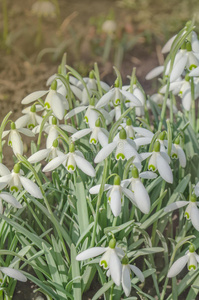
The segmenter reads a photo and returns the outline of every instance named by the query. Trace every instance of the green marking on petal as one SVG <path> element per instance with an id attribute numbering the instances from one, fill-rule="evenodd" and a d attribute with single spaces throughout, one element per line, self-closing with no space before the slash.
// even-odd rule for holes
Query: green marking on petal
<path id="1" fill-rule="evenodd" d="M 16 191 L 17 193 L 19 189 L 15 186 L 14 186 L 10 187 L 11 192 L 12 191 Z"/>
<path id="2" fill-rule="evenodd" d="M 97 142 L 96 139 L 93 138 L 90 140 L 90 144 L 95 144 L 96 146 Z"/>
<path id="3" fill-rule="evenodd" d="M 10 141 L 8 141 L 8 145 L 12 147 L 12 142 Z"/>
<path id="4" fill-rule="evenodd" d="M 108 265 L 106 261 L 105 260 L 101 260 L 103 261 L 100 261 L 100 266 L 101 266 L 105 269 L 109 268 L 108 267 Z"/>
<path id="5" fill-rule="evenodd" d="M 189 69 L 191 70 L 196 68 L 197 66 L 193 64 L 191 65 L 190 65 Z"/>
<path id="6" fill-rule="evenodd" d="M 125 103 L 130 103 L 130 100 L 126 100 Z"/>
<path id="7" fill-rule="evenodd" d="M 50 104 L 47 102 L 45 102 L 44 106 L 46 106 L 49 110 L 50 108 Z"/>
<path id="8" fill-rule="evenodd" d="M 66 167 L 68 168 L 66 169 L 70 170 L 70 168 L 73 172 L 75 169 L 73 165 L 70 165 Z"/>
<path id="9" fill-rule="evenodd" d="M 154 165 L 149 165 L 148 168 L 150 171 L 155 172 L 156 169 Z"/>
<path id="10" fill-rule="evenodd" d="M 173 159 L 177 159 L 178 157 L 179 156 L 175 153 L 173 153 L 172 156 Z"/>
<path id="11" fill-rule="evenodd" d="M 190 270 L 193 270 L 191 269 L 196 270 L 196 266 L 195 265 L 191 265 L 187 268 Z"/>
<path id="12" fill-rule="evenodd" d="M 121 104 L 120 99 L 116 99 L 114 102 L 115 107 L 116 106 L 120 104 L 120 102 Z"/>
<path id="13" fill-rule="evenodd" d="M 32 129 L 36 126 L 33 124 L 29 124 L 28 127 L 30 129 Z"/>
<path id="14" fill-rule="evenodd" d="M 89 121 L 87 116 L 85 116 L 84 119 L 84 121 L 88 124 Z"/>
<path id="15" fill-rule="evenodd" d="M 119 159 L 124 160 L 125 160 L 125 155 L 122 153 L 118 153 L 116 156 L 116 160 L 121 160 Z"/>
<path id="16" fill-rule="evenodd" d="M 190 217 L 188 212 L 185 212 L 185 215 L 186 219 L 190 219 Z"/>

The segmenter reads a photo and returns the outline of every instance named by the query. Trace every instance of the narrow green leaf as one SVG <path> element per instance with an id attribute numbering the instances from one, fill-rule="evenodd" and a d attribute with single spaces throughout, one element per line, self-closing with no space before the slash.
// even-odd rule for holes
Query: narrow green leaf
<path id="1" fill-rule="evenodd" d="M 76 249 L 73 243 L 71 246 L 71 260 L 72 274 L 72 278 L 76 277 L 80 277 L 79 263 L 76 259 L 77 254 Z M 79 280 L 75 281 L 77 282 L 73 282 L 73 291 L 74 299 L 77 300 L 81 300 L 82 298 L 81 285 L 81 281 Z"/>
<path id="2" fill-rule="evenodd" d="M 76 191 L 77 205 L 77 209 L 78 219 L 80 232 L 81 236 L 87 229 L 89 225 L 88 211 L 86 197 L 84 185 L 80 177 L 78 177 L 76 183 Z"/>

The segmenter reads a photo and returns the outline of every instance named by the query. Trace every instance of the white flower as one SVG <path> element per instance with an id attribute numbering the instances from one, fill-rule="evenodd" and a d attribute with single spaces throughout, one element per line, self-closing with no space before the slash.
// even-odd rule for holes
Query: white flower
<path id="1" fill-rule="evenodd" d="M 15 190 L 16 191 L 21 190 L 22 186 L 28 193 L 34 197 L 39 198 L 39 199 L 43 198 L 42 194 L 38 186 L 33 182 L 22 175 L 23 173 L 20 167 L 20 164 L 16 164 L 14 167 L 13 171 L 11 173 L 9 170 L 5 165 L 1 164 L 0 165 L 0 175 L 3 177 L 0 177 L 0 189 L 2 189 L 6 187 L 8 185 L 11 191 Z"/>
<path id="2" fill-rule="evenodd" d="M 135 149 L 134 143 L 131 139 L 127 139 L 127 137 L 125 129 L 122 128 L 120 131 L 119 136 L 116 136 L 113 141 L 113 142 L 106 145 L 101 149 L 95 158 L 94 162 L 97 163 L 101 162 L 107 157 L 116 149 L 115 158 L 117 160 L 127 160 L 133 156 L 135 156 L 135 160 L 134 162 L 140 163 L 140 159 L 141 159 L 139 155 Z"/>
<path id="3" fill-rule="evenodd" d="M 0 274 L 1 272 L 5 274 L 5 275 L 17 280 L 22 282 L 26 282 L 27 280 L 26 276 L 22 274 L 23 273 L 18 270 L 8 267 L 0 267 Z M 0 277 L 2 277 L 1 275 Z"/>
<path id="4" fill-rule="evenodd" d="M 108 133 L 105 129 L 100 127 L 100 120 L 99 117 L 95 123 L 95 125 L 93 128 L 89 128 L 83 129 L 75 133 L 71 136 L 72 141 L 75 141 L 85 136 L 86 135 L 91 133 L 91 135 L 89 141 L 90 144 L 94 144 L 95 146 L 98 142 L 101 144 L 102 148 L 103 146 L 108 144 Z"/>
<path id="5" fill-rule="evenodd" d="M 189 271 L 194 270 L 196 270 L 197 266 L 199 262 L 199 254 L 198 256 L 195 252 L 195 248 L 194 245 L 191 244 L 188 251 L 185 254 L 185 255 L 178 259 L 171 267 L 168 273 L 167 277 L 171 278 L 174 277 L 180 273 L 187 263 L 187 267 Z"/>
<path id="6" fill-rule="evenodd" d="M 160 107 L 162 107 L 164 100 L 164 95 L 163 95 L 160 93 L 156 93 L 151 96 L 150 95 L 150 100 L 154 102 Z M 166 102 L 166 106 L 170 109 L 171 105 L 171 102 L 169 98 L 168 98 Z M 178 112 L 177 108 L 173 103 L 173 112 L 176 113 Z M 150 110 L 151 108 L 151 106 L 149 101 L 147 101 L 147 106 Z M 176 94 L 178 94 L 180 90 L 180 87 L 179 89 Z M 174 94 L 175 94 L 174 90 L 173 93 Z"/>
<path id="7" fill-rule="evenodd" d="M 144 276 L 140 269 L 133 265 L 129 264 L 129 261 L 127 256 L 125 255 L 122 260 L 122 280 L 121 278 L 122 287 L 127 298 L 130 294 L 131 290 L 131 272 L 132 272 L 138 277 L 141 282 L 144 282 Z"/>
<path id="8" fill-rule="evenodd" d="M 31 164 L 39 162 L 44 159 L 51 160 L 60 155 L 62 155 L 62 153 L 58 148 L 58 139 L 54 140 L 53 144 L 50 148 L 42 149 L 36 152 L 28 158 L 28 160 Z"/>
<path id="9" fill-rule="evenodd" d="M 109 34 L 113 34 L 116 30 L 117 26 L 116 22 L 113 20 L 106 20 L 102 25 L 102 30 L 107 33 Z"/>
<path id="10" fill-rule="evenodd" d="M 75 172 L 76 168 L 76 166 L 83 172 L 88 175 L 92 177 L 95 177 L 96 173 L 95 170 L 91 164 L 86 160 L 81 152 L 76 150 L 75 152 L 75 147 L 73 143 L 70 146 L 70 152 L 67 154 L 61 154 L 53 159 L 43 168 L 43 172 L 47 172 L 51 171 L 55 169 L 62 164 L 66 169 L 69 173 L 73 174 Z"/>
<path id="11" fill-rule="evenodd" d="M 58 137 L 60 133 L 58 132 L 57 127 L 58 127 L 65 131 L 70 133 L 74 133 L 78 131 L 73 127 L 69 125 L 63 124 L 59 124 L 59 121 L 54 117 L 50 117 L 49 119 L 49 123 L 51 124 L 46 123 L 44 127 L 44 131 L 47 133 L 46 148 L 48 148 L 48 149 L 52 147 L 54 140 L 56 140 Z M 40 124 L 33 129 L 33 131 L 35 134 L 40 132 Z"/>
<path id="12" fill-rule="evenodd" d="M 179 144 L 180 144 L 180 139 L 181 138 L 177 137 L 172 145 L 171 157 L 174 159 L 179 159 L 180 164 L 184 169 L 186 166 L 186 158 L 185 154 L 183 150 Z"/>
<path id="13" fill-rule="evenodd" d="M 187 206 L 186 210 L 185 211 L 185 216 L 187 220 L 191 220 L 192 224 L 197 231 L 199 231 L 199 210 L 198 208 L 199 202 L 196 201 L 196 196 L 194 195 L 192 195 L 190 201 L 176 201 L 176 202 L 171 204 L 164 208 L 165 213 L 166 212 L 170 212 L 176 209 L 178 209 L 182 207 Z"/>
<path id="14" fill-rule="evenodd" d="M 35 127 L 36 125 L 41 124 L 41 123 L 43 119 L 42 117 L 36 114 L 36 112 L 41 110 L 44 109 L 40 106 L 36 106 L 34 103 L 31 107 L 28 107 L 23 110 L 22 113 L 26 114 L 22 116 L 15 121 L 16 128 L 20 128 L 27 127 L 31 129 Z"/>
<path id="15" fill-rule="evenodd" d="M 35 101 L 39 98 L 42 97 L 47 94 L 44 105 L 49 109 L 51 108 L 53 112 L 53 113 L 59 120 L 63 119 L 63 118 L 65 114 L 65 109 L 68 110 L 69 106 L 68 107 L 68 102 L 65 96 L 57 92 L 57 82 L 58 81 L 54 80 L 51 85 L 51 86 L 50 90 L 46 91 L 40 91 L 34 92 L 24 98 L 21 102 L 23 104 L 27 104 L 31 103 Z"/>
<path id="16" fill-rule="evenodd" d="M 121 282 L 122 270 L 122 266 L 119 258 L 118 255 L 119 254 L 124 253 L 122 249 L 116 247 L 116 241 L 114 238 L 110 240 L 109 245 L 108 247 L 95 247 L 88 249 L 77 255 L 76 260 L 80 261 L 89 259 L 97 256 L 103 254 L 103 255 L 100 261 L 100 266 L 103 266 L 104 269 L 108 269 L 110 273 L 112 279 L 114 283 L 118 286 L 119 286 Z"/>
<path id="17" fill-rule="evenodd" d="M 135 205 L 140 209 L 143 213 L 148 214 L 150 210 L 151 205 L 150 203 L 150 199 L 148 193 L 145 188 L 140 178 L 151 179 L 153 179 L 157 177 L 158 176 L 154 173 L 149 171 L 143 172 L 139 174 L 138 169 L 134 166 L 132 169 L 132 178 L 128 179 L 122 181 L 123 184 L 127 184 L 128 185 L 130 184 L 129 188 L 133 193 L 133 197 Z"/>
<path id="18" fill-rule="evenodd" d="M 96 106 L 97 109 L 101 108 L 108 104 L 109 103 L 114 105 L 115 107 L 123 102 L 129 101 L 129 105 L 132 106 L 142 106 L 142 104 L 138 98 L 131 93 L 121 89 L 118 87 L 118 83 L 116 79 L 115 87 L 113 88 L 105 94 L 102 97 L 98 102 Z"/>
<path id="19" fill-rule="evenodd" d="M 31 10 L 33 14 L 37 15 L 39 17 L 55 17 L 56 15 L 56 9 L 55 5 L 51 2 L 47 0 L 43 1 L 37 1 L 33 3 L 32 8 Z"/>
<path id="20" fill-rule="evenodd" d="M 156 67 L 149 72 L 146 76 L 145 78 L 146 80 L 150 80 L 160 75 L 164 70 L 164 66 L 160 66 Z"/>
<path id="21" fill-rule="evenodd" d="M 20 133 L 27 135 L 25 136 L 34 137 L 35 135 L 29 129 L 25 128 L 16 128 L 16 126 L 14 122 L 12 122 L 11 125 L 11 129 L 3 132 L 2 137 L 3 138 L 9 134 L 8 139 L 8 145 L 10 145 L 11 146 L 14 153 L 16 155 L 18 154 L 23 155 L 23 143 L 21 138 Z"/>
<path id="22" fill-rule="evenodd" d="M 10 194 L 6 192 L 0 192 L 0 212 L 2 215 L 3 211 L 3 207 L 2 200 L 6 202 L 16 208 L 22 208 L 22 205 Z"/>
<path id="23" fill-rule="evenodd" d="M 173 183 L 173 176 L 172 171 L 167 160 L 168 158 L 165 154 L 164 152 L 160 152 L 160 142 L 158 141 L 156 141 L 154 145 L 154 149 L 152 153 L 150 154 L 150 153 L 147 155 L 152 155 L 151 156 L 148 163 L 148 168 L 150 171 L 154 172 L 157 170 L 162 178 L 167 182 L 169 183 Z"/>
<path id="24" fill-rule="evenodd" d="M 121 180 L 119 176 L 117 174 L 114 179 L 114 185 L 106 184 L 105 183 L 104 190 L 104 191 L 108 191 L 107 195 L 107 199 L 110 205 L 111 210 L 114 216 L 117 217 L 121 213 L 121 209 L 122 199 L 123 194 L 135 204 L 133 195 L 132 191 L 128 190 L 121 182 Z M 89 191 L 90 194 L 98 194 L 101 186 L 99 183 L 99 185 L 93 186 Z"/>

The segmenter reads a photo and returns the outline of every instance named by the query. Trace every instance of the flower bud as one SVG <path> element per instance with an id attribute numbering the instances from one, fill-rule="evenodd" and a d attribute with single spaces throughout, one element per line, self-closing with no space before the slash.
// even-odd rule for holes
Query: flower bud
<path id="1" fill-rule="evenodd" d="M 126 254 L 122 259 L 121 263 L 123 264 L 121 265 L 128 265 L 129 264 L 129 260 Z"/>
<path id="2" fill-rule="evenodd" d="M 118 77 L 115 81 L 114 86 L 118 88 L 119 88 L 119 81 Z"/>
<path id="3" fill-rule="evenodd" d="M 90 71 L 89 76 L 90 79 L 94 79 L 94 71 L 92 71 L 94 70 Z"/>
<path id="4" fill-rule="evenodd" d="M 132 122 L 131 118 L 128 118 L 126 121 L 126 125 L 129 126 L 133 125 L 132 124 Z"/>

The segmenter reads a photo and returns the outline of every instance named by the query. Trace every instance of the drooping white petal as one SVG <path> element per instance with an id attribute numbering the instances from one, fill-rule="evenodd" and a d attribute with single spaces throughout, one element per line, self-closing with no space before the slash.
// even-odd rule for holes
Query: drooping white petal
<path id="1" fill-rule="evenodd" d="M 10 194 L 6 192 L 1 192 L 0 194 L 0 198 L 2 199 L 13 206 L 14 207 L 18 208 L 22 208 L 22 205 Z"/>
<path id="2" fill-rule="evenodd" d="M 34 197 L 41 199 L 43 198 L 40 188 L 33 182 L 27 178 L 22 176 L 20 176 L 20 181 L 25 190 Z"/>
<path id="3" fill-rule="evenodd" d="M 32 131 L 26 128 L 20 128 L 16 129 L 19 130 L 17 131 L 25 135 L 30 137 L 34 137 L 35 135 Z"/>
<path id="4" fill-rule="evenodd" d="M 117 146 L 117 142 L 113 142 L 105 146 L 101 149 L 97 155 L 94 160 L 95 163 L 98 163 L 102 161 L 111 154 L 116 147 Z"/>
<path id="5" fill-rule="evenodd" d="M 158 153 L 157 158 L 157 168 L 160 175 L 165 181 L 169 183 L 173 183 L 173 174 L 171 169 L 169 165 L 163 157 Z"/>
<path id="6" fill-rule="evenodd" d="M 188 255 L 185 255 L 183 256 L 176 261 L 171 267 L 168 273 L 167 277 L 172 278 L 170 277 L 174 277 L 180 273 L 187 263 L 189 258 Z"/>
<path id="7" fill-rule="evenodd" d="M 142 104 L 140 100 L 134 95 L 127 91 L 121 90 L 119 91 L 124 95 L 127 100 L 130 100 L 130 103 L 128 103 L 132 106 L 142 106 Z"/>
<path id="8" fill-rule="evenodd" d="M 142 146 L 147 145 L 151 143 L 152 138 L 146 137 L 140 137 L 135 139 L 134 140 L 134 141 L 136 145 L 137 150 L 140 146 Z"/>
<path id="9" fill-rule="evenodd" d="M 107 93 L 103 95 L 101 99 L 100 99 L 96 105 L 96 108 L 100 108 L 106 105 L 110 101 L 113 96 L 115 92 L 115 88 L 112 88 L 114 89 L 108 91 Z"/>
<path id="10" fill-rule="evenodd" d="M 168 206 L 164 208 L 164 212 L 170 212 L 176 209 L 178 209 L 185 206 L 189 204 L 189 202 L 187 201 L 177 201 L 177 202 L 169 204 Z"/>
<path id="11" fill-rule="evenodd" d="M 20 134 L 16 131 L 18 130 L 11 130 L 9 137 L 9 142 L 11 142 L 11 146 L 15 155 L 19 154 L 22 155 L 23 155 L 23 142 L 22 142 Z"/>
<path id="12" fill-rule="evenodd" d="M 78 131 L 73 127 L 69 125 L 61 124 L 58 126 L 65 131 L 73 134 L 74 133 Z"/>
<path id="13" fill-rule="evenodd" d="M 112 251 L 110 258 L 109 266 L 111 277 L 114 283 L 118 286 L 120 285 L 121 281 L 122 270 L 122 266 L 120 260 L 117 255 L 115 251 Z"/>
<path id="14" fill-rule="evenodd" d="M 72 91 L 77 98 L 81 100 L 82 98 L 82 92 L 78 87 L 71 85 L 70 86 L 70 87 Z"/>
<path id="15" fill-rule="evenodd" d="M 134 274 L 135 272 L 135 275 L 139 278 L 141 282 L 144 282 L 145 279 L 143 274 L 139 268 L 133 265 L 129 265 L 129 266 L 133 272 Z"/>
<path id="16" fill-rule="evenodd" d="M 101 184 L 94 186 L 93 187 L 89 189 L 89 193 L 92 194 L 98 194 L 101 186 Z M 113 186 L 109 184 L 105 184 L 104 187 L 104 191 L 106 191 L 112 187 Z"/>
<path id="17" fill-rule="evenodd" d="M 150 138 L 152 139 L 154 135 L 151 131 L 144 128 L 138 127 L 133 127 L 134 130 L 137 134 L 138 132 L 138 135 Z"/>
<path id="18" fill-rule="evenodd" d="M 103 147 L 107 145 L 108 145 L 108 136 L 105 134 L 103 129 L 100 129 L 98 133 L 98 139 L 101 146 Z M 106 133 L 108 132 L 106 131 L 105 131 Z"/>
<path id="19" fill-rule="evenodd" d="M 58 136 L 58 133 L 54 125 L 48 127 L 50 128 L 49 130 L 46 142 L 46 147 L 47 149 L 51 147 L 52 147 L 54 140 L 56 140 Z"/>
<path id="20" fill-rule="evenodd" d="M 16 128 L 19 128 L 26 127 L 28 122 L 30 118 L 28 114 L 24 115 L 19 118 L 15 121 Z"/>
<path id="21" fill-rule="evenodd" d="M 48 90 L 46 91 L 37 91 L 30 94 L 24 98 L 23 99 L 21 102 L 23 104 L 29 104 L 38 99 L 42 97 L 49 92 Z"/>
<path id="22" fill-rule="evenodd" d="M 88 249 L 82 252 L 76 256 L 76 260 L 79 261 L 86 260 L 97 256 L 102 254 L 103 253 L 108 249 L 104 247 L 94 247 L 89 249 Z"/>
<path id="23" fill-rule="evenodd" d="M 120 194 L 119 186 L 117 186 L 118 188 L 116 188 L 116 186 L 115 185 L 112 191 L 111 190 L 110 199 L 110 205 L 112 212 L 115 217 L 119 216 L 119 215 L 121 212 L 121 192 Z"/>
<path id="24" fill-rule="evenodd" d="M 0 163 L 0 176 L 9 175 L 10 173 L 10 171 L 4 164 Z"/>
<path id="25" fill-rule="evenodd" d="M 135 182 L 134 189 L 134 195 L 137 207 L 143 212 L 143 213 L 148 214 L 150 210 L 150 199 L 148 194 L 144 186 L 140 180 L 136 180 Z"/>
<path id="26" fill-rule="evenodd" d="M 164 54 L 169 52 L 174 41 L 177 35 L 174 35 L 173 37 L 169 39 L 165 45 L 163 47 L 161 52 Z"/>
<path id="27" fill-rule="evenodd" d="M 22 282 L 26 282 L 27 280 L 26 276 L 24 275 L 19 271 L 15 269 L 7 267 L 0 267 L 0 271 L 6 275 L 17 280 Z"/>
<path id="28" fill-rule="evenodd" d="M 170 76 L 170 82 L 173 82 L 179 78 L 182 74 L 186 65 L 187 61 L 187 55 L 183 55 L 179 60 L 173 67 L 173 69 Z"/>
<path id="29" fill-rule="evenodd" d="M 144 171 L 146 172 L 142 172 L 139 174 L 140 178 L 147 179 L 153 179 L 157 177 L 157 174 L 150 171 Z"/>
<path id="30" fill-rule="evenodd" d="M 90 128 L 85 128 L 87 129 L 83 129 L 79 131 L 78 131 L 71 136 L 72 140 L 75 141 L 81 138 L 82 137 L 83 137 L 91 132 L 93 130 Z"/>
<path id="31" fill-rule="evenodd" d="M 145 78 L 146 80 L 150 80 L 154 78 L 155 77 L 159 76 L 164 70 L 164 66 L 159 66 L 153 69 L 147 74 Z"/>
<path id="32" fill-rule="evenodd" d="M 81 112 L 85 110 L 88 106 L 81 106 L 77 107 L 72 110 L 66 114 L 65 119 L 71 118 L 72 117 Z"/>
<path id="33" fill-rule="evenodd" d="M 131 202 L 135 205 L 136 205 L 135 196 L 134 198 L 134 193 L 130 190 L 124 187 L 122 187 L 122 191 L 125 196 L 130 200 L 131 200 Z"/>
<path id="34" fill-rule="evenodd" d="M 186 165 L 186 157 L 184 152 L 182 148 L 178 145 L 176 145 L 176 147 L 180 163 L 180 164 L 184 169 Z"/>
<path id="35" fill-rule="evenodd" d="M 130 273 L 129 266 L 127 265 L 123 265 L 122 268 L 122 287 L 127 298 L 130 294 L 131 290 L 131 282 Z"/>
<path id="36" fill-rule="evenodd" d="M 53 170 L 57 168 L 59 166 L 67 159 L 67 155 L 62 155 L 64 156 L 60 156 L 56 157 L 49 162 L 43 169 L 42 171 L 44 172 L 48 172 Z"/>
<path id="37" fill-rule="evenodd" d="M 134 156 L 140 159 L 138 152 L 135 150 L 133 146 L 131 146 L 127 141 L 124 145 L 124 151 L 125 157 L 127 160 Z"/>
<path id="38" fill-rule="evenodd" d="M 91 164 L 84 158 L 82 158 L 82 157 L 75 154 L 74 153 L 74 158 L 79 169 L 83 171 L 86 174 L 92 177 L 95 177 L 96 173 L 95 170 Z"/>
<path id="39" fill-rule="evenodd" d="M 102 81 L 100 81 L 100 84 L 103 90 L 104 89 L 107 93 L 110 89 L 110 86 L 106 83 Z"/>
<path id="40" fill-rule="evenodd" d="M 31 164 L 34 163 L 40 162 L 40 161 L 44 159 L 49 155 L 50 151 L 50 149 L 43 149 L 41 150 L 40 150 L 35 153 L 28 158 L 28 160 Z"/>
<path id="41" fill-rule="evenodd" d="M 192 224 L 197 231 L 199 231 L 199 211 L 196 205 L 193 205 L 190 212 L 190 217 Z"/>
<path id="42" fill-rule="evenodd" d="M 62 95 L 56 92 L 53 96 L 51 104 L 53 112 L 55 116 L 56 117 L 60 120 L 62 120 L 64 116 L 65 112 L 64 106 L 64 102 L 62 101 L 66 100 Z"/>
<path id="43" fill-rule="evenodd" d="M 198 182 L 195 187 L 194 190 L 197 197 L 199 196 L 199 182 Z"/>
<path id="44" fill-rule="evenodd" d="M 12 178 L 12 174 L 10 172 L 10 174 L 2 176 L 1 178 L 0 176 L 0 190 L 2 190 L 8 183 L 9 185 L 9 181 L 10 182 Z"/>
<path id="45" fill-rule="evenodd" d="M 199 52 L 199 43 L 197 33 L 194 31 L 192 31 L 191 36 L 191 40 L 192 50 L 195 52 Z"/>
<path id="46" fill-rule="evenodd" d="M 187 89 L 186 91 L 184 91 L 182 99 L 182 104 L 184 108 L 186 111 L 190 111 L 191 107 L 192 96 L 191 95 L 191 88 Z"/>

